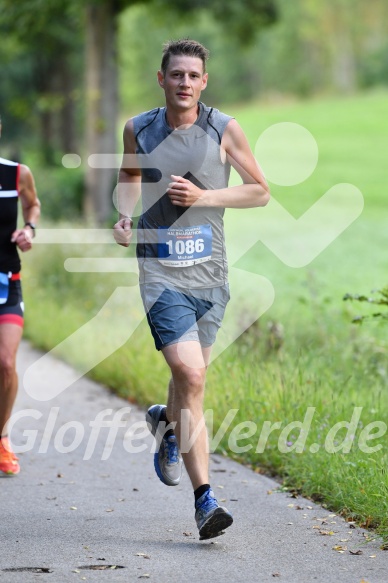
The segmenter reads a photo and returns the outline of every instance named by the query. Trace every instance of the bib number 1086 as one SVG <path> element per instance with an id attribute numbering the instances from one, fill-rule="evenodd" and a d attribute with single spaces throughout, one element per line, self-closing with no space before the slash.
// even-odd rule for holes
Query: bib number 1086
<path id="1" fill-rule="evenodd" d="M 175 254 L 180 255 L 191 255 L 195 253 L 202 253 L 204 249 L 204 239 L 200 238 L 193 240 L 194 239 L 189 239 L 185 241 L 181 240 L 167 240 L 166 242 L 168 249 L 169 255 Z"/>

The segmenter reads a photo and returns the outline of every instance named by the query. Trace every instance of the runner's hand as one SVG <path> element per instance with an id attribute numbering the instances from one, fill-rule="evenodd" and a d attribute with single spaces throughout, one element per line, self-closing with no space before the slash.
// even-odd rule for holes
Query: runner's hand
<path id="1" fill-rule="evenodd" d="M 117 243 L 125 247 L 128 247 L 132 238 L 132 227 L 133 223 L 132 219 L 128 218 L 123 218 L 118 221 L 114 226 L 113 233 L 114 238 Z"/>
<path id="2" fill-rule="evenodd" d="M 22 229 L 18 229 L 13 232 L 11 238 L 11 242 L 16 244 L 19 249 L 23 252 L 30 250 L 32 247 L 32 238 L 31 233 L 29 228 L 24 228 Z"/>
<path id="3" fill-rule="evenodd" d="M 172 181 L 168 186 L 167 193 L 173 205 L 185 207 L 189 207 L 198 202 L 202 203 L 203 198 L 205 191 L 200 189 L 190 181 L 180 176 L 171 175 Z"/>

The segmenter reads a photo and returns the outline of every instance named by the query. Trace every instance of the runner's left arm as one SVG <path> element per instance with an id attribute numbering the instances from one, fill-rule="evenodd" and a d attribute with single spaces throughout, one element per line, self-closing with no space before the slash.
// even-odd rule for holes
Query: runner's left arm
<path id="1" fill-rule="evenodd" d="M 19 198 L 21 202 L 24 223 L 36 224 L 40 216 L 40 202 L 38 198 L 33 175 L 29 168 L 26 165 L 20 164 L 19 185 Z M 12 234 L 11 241 L 16 243 L 19 249 L 24 252 L 32 248 L 32 239 L 34 235 L 34 230 L 29 226 L 25 226 L 21 229 L 16 229 Z"/>
<path id="2" fill-rule="evenodd" d="M 262 171 L 251 150 L 245 134 L 237 122 L 233 118 L 228 124 L 223 135 L 221 147 L 231 165 L 239 174 L 243 182 L 241 185 L 213 190 L 201 190 L 190 181 L 180 176 L 172 176 L 172 181 L 169 185 L 168 194 L 173 205 L 186 207 L 194 205 L 199 206 L 231 208 L 248 208 L 264 206 L 268 203 L 270 196 L 269 188 Z"/>

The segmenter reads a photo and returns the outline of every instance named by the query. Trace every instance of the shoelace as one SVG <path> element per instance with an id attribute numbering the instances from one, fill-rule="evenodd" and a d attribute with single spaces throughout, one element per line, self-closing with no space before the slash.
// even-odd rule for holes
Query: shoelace
<path id="1" fill-rule="evenodd" d="M 166 439 L 167 445 L 167 460 L 169 464 L 178 463 L 179 452 L 176 440 L 177 439 L 169 437 L 171 438 Z"/>
<path id="2" fill-rule="evenodd" d="M 206 498 L 201 504 L 197 510 L 198 510 L 202 513 L 206 513 L 211 510 L 215 507 L 219 505 L 218 504 L 215 498 L 211 496 L 210 495 L 210 490 Z"/>

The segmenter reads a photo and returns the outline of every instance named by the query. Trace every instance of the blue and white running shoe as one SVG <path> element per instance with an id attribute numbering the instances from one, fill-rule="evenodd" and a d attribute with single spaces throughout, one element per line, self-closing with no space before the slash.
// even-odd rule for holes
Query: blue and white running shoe
<path id="1" fill-rule="evenodd" d="M 154 464 L 155 470 L 160 480 L 165 484 L 169 486 L 175 486 L 179 484 L 182 474 L 183 460 L 181 455 L 179 449 L 175 435 L 164 436 L 165 424 L 162 424 L 159 429 L 159 424 L 162 412 L 167 408 L 163 405 L 153 405 L 148 410 L 146 416 L 146 421 L 152 434 L 155 438 L 159 446 L 158 452 L 154 454 Z"/>
<path id="2" fill-rule="evenodd" d="M 213 538 L 225 533 L 223 531 L 233 523 L 233 518 L 229 511 L 224 507 L 220 506 L 212 490 L 209 489 L 199 498 L 195 505 L 196 510 L 195 514 L 195 518 L 199 532 L 199 539 L 202 540 Z"/>

